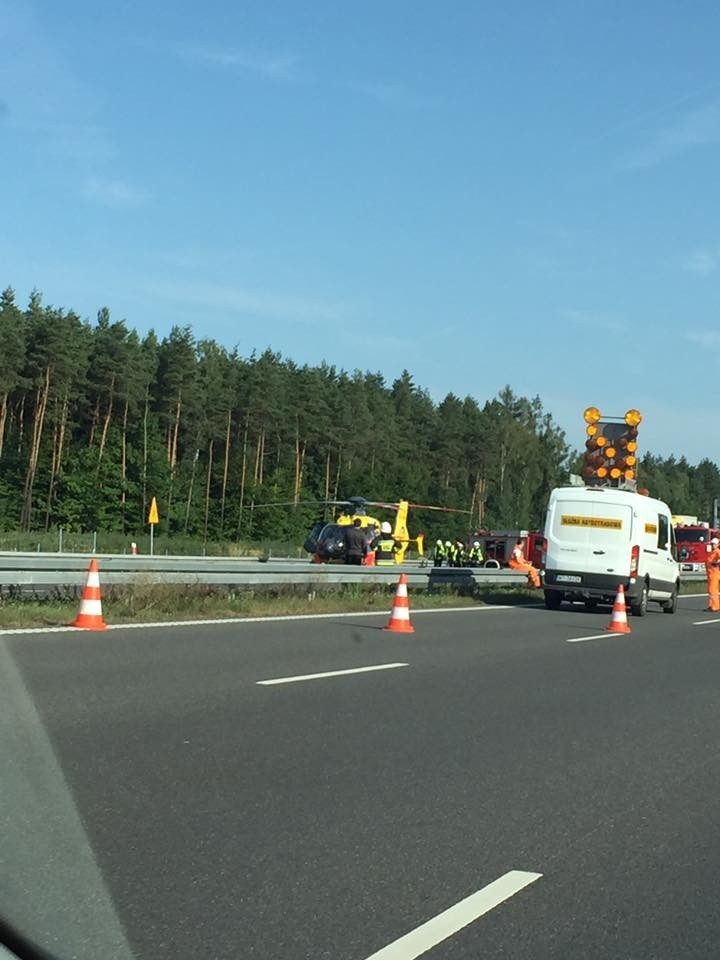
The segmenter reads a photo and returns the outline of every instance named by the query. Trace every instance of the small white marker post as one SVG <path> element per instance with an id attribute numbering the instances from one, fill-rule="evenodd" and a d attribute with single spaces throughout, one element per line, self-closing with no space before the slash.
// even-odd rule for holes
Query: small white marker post
<path id="1" fill-rule="evenodd" d="M 149 512 L 148 523 L 150 526 L 150 556 L 154 556 L 154 526 L 159 523 L 159 516 L 156 498 L 153 496 Z"/>

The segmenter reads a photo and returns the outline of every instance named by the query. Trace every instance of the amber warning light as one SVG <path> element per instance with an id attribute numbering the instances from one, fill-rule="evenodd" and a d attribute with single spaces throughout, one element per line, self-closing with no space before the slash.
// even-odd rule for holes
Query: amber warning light
<path id="1" fill-rule="evenodd" d="M 587 438 L 582 474 L 587 485 L 619 485 L 624 482 L 631 483 L 636 480 L 638 427 L 642 420 L 642 414 L 635 408 L 630 409 L 621 417 L 604 417 L 597 406 L 589 406 L 584 410 L 583 417 L 585 421 Z"/>

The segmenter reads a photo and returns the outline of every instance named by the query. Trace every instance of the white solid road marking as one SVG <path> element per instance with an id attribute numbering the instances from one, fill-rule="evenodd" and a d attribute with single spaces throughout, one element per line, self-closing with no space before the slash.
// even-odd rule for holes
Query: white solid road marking
<path id="1" fill-rule="evenodd" d="M 707 619 L 709 620 L 697 621 L 693 622 L 692 625 L 700 625 L 715 624 L 720 623 L 720 619 Z"/>
<path id="2" fill-rule="evenodd" d="M 261 617 L 239 617 L 215 619 L 204 619 L 114 624 L 108 624 L 108 630 L 144 629 L 195 626 L 206 626 L 228 624 L 250 624 L 304 621 L 358 617 L 389 617 L 389 611 L 359 611 L 337 613 L 284 615 Z M 412 616 L 428 614 L 479 612 L 514 609 L 514 605 L 485 605 L 476 606 L 418 609 L 411 609 Z M 13 635 L 56 633 L 89 633 L 89 631 L 70 626 L 23 628 L 10 628 L 0 630 L 0 636 Z"/>
<path id="3" fill-rule="evenodd" d="M 407 666 L 410 664 L 403 662 L 392 663 L 325 672 L 264 680 L 255 682 L 259 685 L 273 685 L 289 683 L 354 674 L 393 669 Z"/>
<path id="4" fill-rule="evenodd" d="M 501 877 L 370 956 L 366 960 L 414 960 L 517 893 L 540 878 L 543 874 L 531 872 L 512 870 Z"/>
<path id="5" fill-rule="evenodd" d="M 583 642 L 583 641 L 599 639 L 618 635 L 611 631 L 606 631 L 605 633 L 593 635 L 574 638 L 568 638 L 565 642 L 572 643 Z"/>

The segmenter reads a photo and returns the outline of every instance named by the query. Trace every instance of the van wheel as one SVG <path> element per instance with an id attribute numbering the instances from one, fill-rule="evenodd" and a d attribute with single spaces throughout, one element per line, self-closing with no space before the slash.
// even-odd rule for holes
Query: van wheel
<path id="1" fill-rule="evenodd" d="M 545 605 L 548 610 L 558 610 L 562 603 L 563 595 L 560 591 L 548 590 L 544 592 L 545 601 Z"/>
<path id="2" fill-rule="evenodd" d="M 644 583 L 642 587 L 642 591 L 639 597 L 630 604 L 630 609 L 633 616 L 642 617 L 647 613 L 648 597 L 648 590 L 647 583 Z"/>
<path id="3" fill-rule="evenodd" d="M 676 585 L 669 600 L 663 602 L 661 605 L 663 612 L 667 614 L 673 614 L 677 611 L 678 595 L 678 589 Z"/>

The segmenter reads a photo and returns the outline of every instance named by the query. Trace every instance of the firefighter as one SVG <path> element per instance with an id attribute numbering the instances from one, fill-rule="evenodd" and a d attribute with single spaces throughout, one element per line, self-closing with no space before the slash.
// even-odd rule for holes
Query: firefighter
<path id="1" fill-rule="evenodd" d="M 535 588 L 541 587 L 539 572 L 530 562 L 525 559 L 522 539 L 518 539 L 515 546 L 512 551 L 509 563 L 510 568 L 527 573 L 528 583 Z"/>
<path id="2" fill-rule="evenodd" d="M 441 567 L 443 562 L 447 557 L 447 553 L 445 544 L 441 539 L 437 539 L 433 555 L 433 563 L 434 567 Z"/>
<path id="3" fill-rule="evenodd" d="M 466 555 L 465 546 L 462 540 L 456 539 L 453 550 L 453 566 L 458 567 L 464 567 L 466 563 Z"/>
<path id="4" fill-rule="evenodd" d="M 471 566 L 481 567 L 484 561 L 484 557 L 480 542 L 476 540 L 473 543 L 468 553 L 468 561 Z"/>
<path id="5" fill-rule="evenodd" d="M 384 521 L 381 526 L 381 532 L 372 542 L 371 547 L 375 552 L 375 559 L 376 565 L 391 565 L 395 563 L 395 553 L 399 548 L 400 545 L 395 541 L 392 535 L 392 527 L 388 521 Z"/>
<path id="6" fill-rule="evenodd" d="M 715 536 L 711 541 L 711 552 L 707 555 L 706 562 L 706 566 L 708 590 L 708 610 L 714 612 L 720 612 L 720 541 Z"/>

